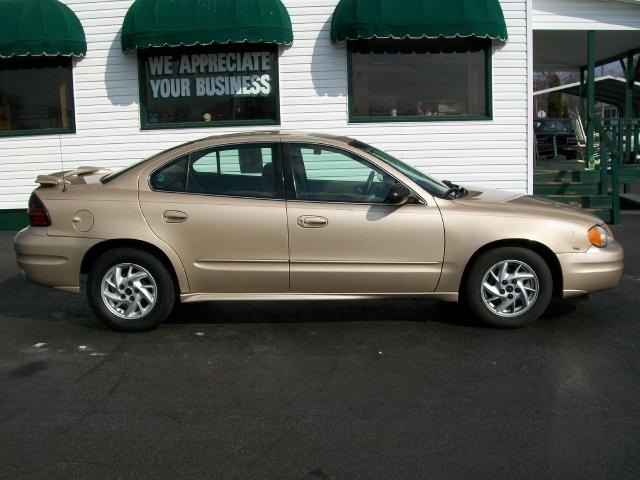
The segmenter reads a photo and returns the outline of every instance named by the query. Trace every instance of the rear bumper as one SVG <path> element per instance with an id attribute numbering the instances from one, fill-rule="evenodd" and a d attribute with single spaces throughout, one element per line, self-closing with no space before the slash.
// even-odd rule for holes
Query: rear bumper
<path id="1" fill-rule="evenodd" d="M 27 227 L 18 233 L 13 241 L 18 265 L 28 280 L 41 285 L 72 292 L 79 292 L 80 269 L 82 260 L 85 254 L 98 240 L 70 237 L 47 236 L 44 228 Z"/>
<path id="2" fill-rule="evenodd" d="M 616 287 L 618 285 L 623 272 L 624 251 L 619 243 L 615 242 L 605 248 L 592 247 L 584 253 L 566 253 L 557 255 L 562 269 L 563 279 L 563 298 L 570 298 Z"/>

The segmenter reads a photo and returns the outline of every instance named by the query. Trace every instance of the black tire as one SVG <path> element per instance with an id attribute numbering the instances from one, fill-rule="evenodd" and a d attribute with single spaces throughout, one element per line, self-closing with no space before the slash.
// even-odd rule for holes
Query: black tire
<path id="1" fill-rule="evenodd" d="M 104 253 L 95 262 L 90 270 L 87 281 L 87 293 L 88 301 L 94 313 L 101 321 L 114 330 L 126 332 L 134 332 L 147 331 L 156 328 L 164 321 L 174 308 L 176 296 L 176 290 L 172 277 L 165 266 L 157 257 L 145 251 L 132 248 L 119 248 Z M 102 283 L 105 276 L 111 269 L 121 264 L 141 267 L 141 270 L 131 270 L 149 274 L 144 280 L 146 284 L 145 291 L 155 291 L 155 303 L 151 304 L 140 295 L 144 306 L 152 306 L 145 314 L 141 309 L 138 318 L 124 318 L 114 313 L 107 305 L 107 299 L 103 299 L 102 292 Z M 136 292 L 132 289 L 126 291 L 132 295 L 127 299 L 133 299 Z M 116 304 L 112 308 L 118 312 L 120 307 Z M 155 289 L 151 288 L 152 282 L 155 282 Z M 122 286 L 128 288 L 127 284 Z M 125 292 L 121 292 L 125 297 Z"/>
<path id="2" fill-rule="evenodd" d="M 550 302 L 553 290 L 553 281 L 550 269 L 542 257 L 529 249 L 517 247 L 503 247 L 488 251 L 479 256 L 471 267 L 464 286 L 464 300 L 471 311 L 480 321 L 489 326 L 503 328 L 517 328 L 525 326 L 535 321 L 544 313 Z M 536 276 L 519 282 L 514 278 L 500 281 L 497 277 L 493 276 L 488 272 L 508 261 L 513 261 L 508 263 L 509 271 L 514 272 L 519 266 L 526 273 L 527 269 Z M 486 274 L 489 285 L 495 282 L 499 295 L 495 297 L 486 289 L 483 298 L 483 283 Z M 537 294 L 535 298 L 531 288 L 536 286 Z M 504 306 L 508 307 L 501 313 L 496 312 Z M 525 306 L 528 298 L 531 306 Z"/>

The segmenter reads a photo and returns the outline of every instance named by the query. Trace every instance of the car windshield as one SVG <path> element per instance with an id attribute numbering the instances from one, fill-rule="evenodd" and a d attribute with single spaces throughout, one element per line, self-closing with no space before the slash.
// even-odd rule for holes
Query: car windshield
<path id="1" fill-rule="evenodd" d="M 353 140 L 350 145 L 360 149 L 377 157 L 398 170 L 404 174 L 427 191 L 432 194 L 440 197 L 444 197 L 451 187 L 441 181 L 428 176 L 415 168 L 408 165 L 389 154 L 370 145 L 364 143 L 357 140 Z"/>
<path id="2" fill-rule="evenodd" d="M 537 120 L 535 126 L 536 133 L 571 134 L 573 133 L 573 127 L 571 123 L 570 119 L 546 119 L 544 120 Z"/>

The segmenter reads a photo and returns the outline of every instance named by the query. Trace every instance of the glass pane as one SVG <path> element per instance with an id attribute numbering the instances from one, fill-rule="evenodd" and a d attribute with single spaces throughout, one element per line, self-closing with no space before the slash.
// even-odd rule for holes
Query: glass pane
<path id="1" fill-rule="evenodd" d="M 73 93 L 71 75 L 71 59 L 63 57 L 29 57 L 23 58 L 0 59 L 0 132 L 58 129 L 73 129 Z"/>
<path id="2" fill-rule="evenodd" d="M 557 133 L 570 134 L 574 132 L 573 127 L 570 119 L 540 119 L 535 122 L 535 127 L 536 133 Z"/>
<path id="3" fill-rule="evenodd" d="M 144 111 L 145 125 L 150 126 L 168 124 L 195 124 L 210 125 L 219 122 L 245 122 L 260 121 L 273 123 L 277 122 L 277 95 L 278 91 L 277 70 L 277 48 L 273 46 L 236 44 L 231 46 L 192 47 L 180 49 L 154 49 L 150 52 L 141 53 L 139 61 L 143 64 Z"/>
<path id="4" fill-rule="evenodd" d="M 442 196 L 451 188 L 440 181 L 429 176 L 409 165 L 403 162 L 389 154 L 374 147 L 354 139 L 350 144 L 351 145 L 374 155 L 397 169 L 430 193 L 438 196 Z"/>
<path id="5" fill-rule="evenodd" d="M 351 66 L 352 117 L 419 117 L 487 115 L 486 54 L 488 42 L 476 39 L 458 39 L 456 40 L 372 41 L 350 42 Z"/>
<path id="6" fill-rule="evenodd" d="M 275 189 L 272 145 L 243 145 L 200 152 L 191 155 L 192 164 L 189 173 L 187 190 L 192 193 L 197 193 L 217 195 L 272 198 L 276 197 Z"/>
<path id="7" fill-rule="evenodd" d="M 396 183 L 395 179 L 371 164 L 341 151 L 325 147 L 291 144 L 290 149 L 290 161 L 293 172 L 297 198 L 303 200 L 367 203 L 383 203 L 388 196 L 391 186 Z"/>
<path id="8" fill-rule="evenodd" d="M 188 158 L 185 156 L 163 167 L 152 174 L 150 181 L 151 187 L 155 190 L 177 192 L 185 192 L 186 166 Z"/>
<path id="9" fill-rule="evenodd" d="M 211 152 L 204 155 L 195 162 L 194 162 L 192 166 L 193 170 L 197 172 L 201 172 L 218 173 L 219 152 Z"/>

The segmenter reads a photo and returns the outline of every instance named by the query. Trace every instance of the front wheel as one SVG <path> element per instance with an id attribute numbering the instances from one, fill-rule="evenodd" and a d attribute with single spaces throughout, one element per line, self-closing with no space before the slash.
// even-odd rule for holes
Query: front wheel
<path id="1" fill-rule="evenodd" d="M 98 318 L 111 328 L 120 331 L 133 332 L 150 330 L 160 325 L 172 311 L 175 300 L 175 287 L 170 273 L 161 261 L 153 255 L 145 251 L 129 248 L 120 248 L 106 252 L 97 259 L 90 271 L 87 282 L 87 292 L 89 304 Z"/>
<path id="2" fill-rule="evenodd" d="M 465 287 L 465 299 L 472 312 L 485 324 L 496 327 L 515 328 L 524 326 L 538 319 L 547 308 L 551 299 L 553 288 L 553 281 L 549 267 L 541 256 L 530 250 L 518 247 L 505 247 L 485 252 L 475 261 L 468 275 Z"/>

